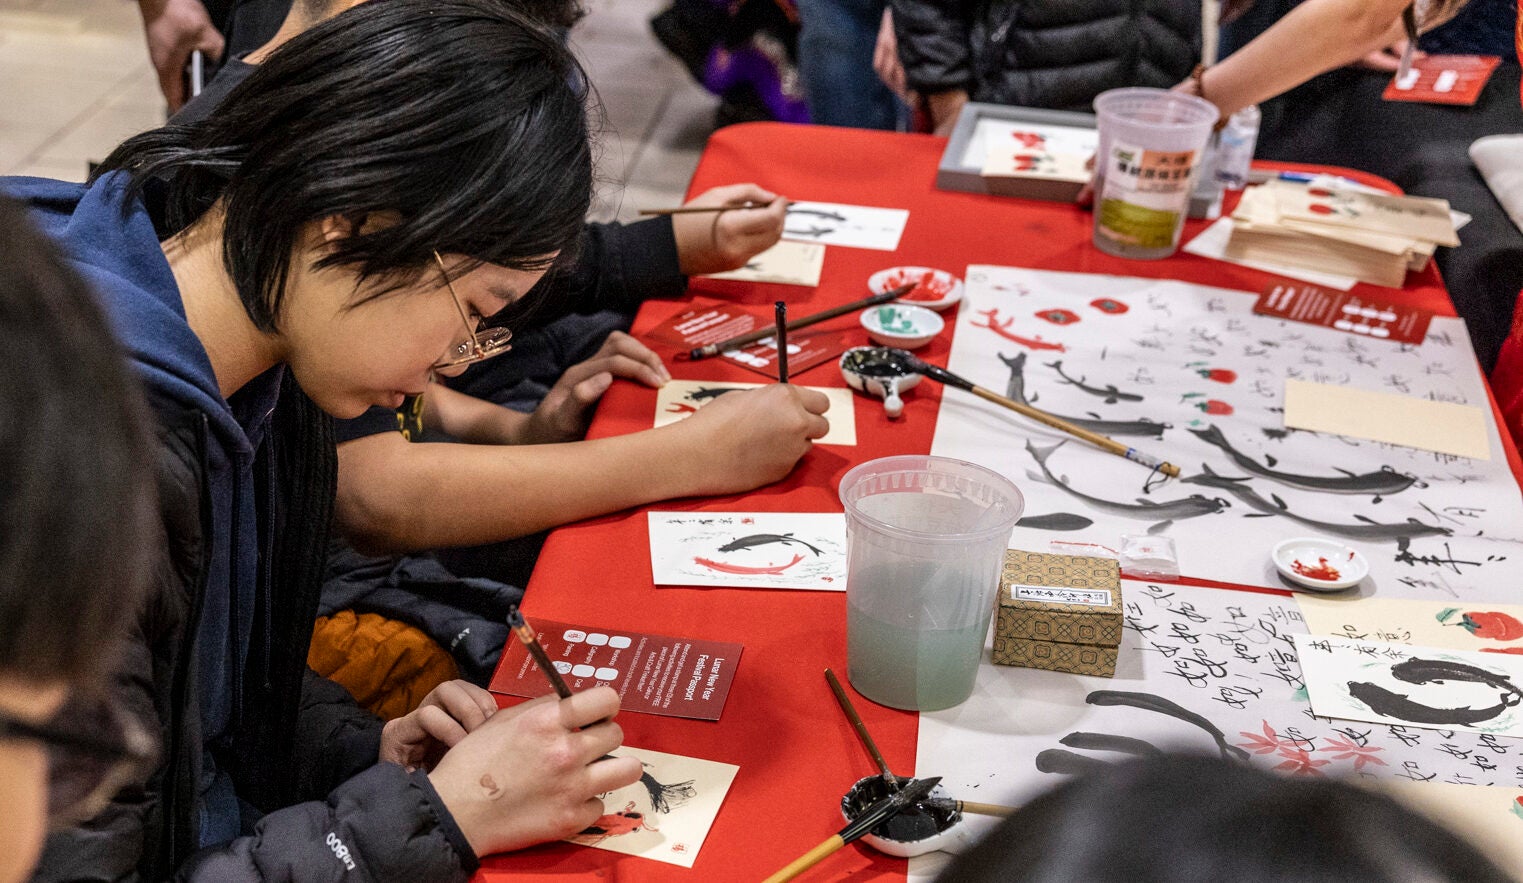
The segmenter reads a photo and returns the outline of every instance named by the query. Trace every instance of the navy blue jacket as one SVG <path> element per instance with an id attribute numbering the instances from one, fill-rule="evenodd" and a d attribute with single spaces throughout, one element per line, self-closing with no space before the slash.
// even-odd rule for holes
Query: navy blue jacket
<path id="1" fill-rule="evenodd" d="M 152 221 L 139 202 L 125 207 L 119 176 L 108 176 L 90 187 L 35 179 L 3 179 L 0 188 L 32 206 L 34 220 L 60 243 L 81 275 L 95 288 L 140 380 L 159 423 L 158 480 L 166 550 L 154 594 L 141 612 L 119 676 L 123 704 L 160 734 L 164 746 L 159 765 L 146 780 L 131 784 L 106 812 L 86 826 L 52 836 L 37 874 L 43 879 L 157 879 L 175 875 L 221 880 L 464 879 L 475 869 L 475 857 L 424 774 L 376 763 L 381 723 L 357 708 L 342 689 L 305 671 L 302 622 L 308 636 L 317 597 L 293 597 L 277 559 L 283 475 L 301 472 L 271 426 L 281 400 L 283 369 L 276 367 L 224 400 L 201 342 L 191 330 Z M 316 800 L 281 809 L 244 776 L 247 759 L 274 753 L 264 761 L 289 772 L 293 795 Z M 331 455 L 331 433 L 311 447 Z M 249 748 L 249 733 L 264 734 L 264 745 Z"/>

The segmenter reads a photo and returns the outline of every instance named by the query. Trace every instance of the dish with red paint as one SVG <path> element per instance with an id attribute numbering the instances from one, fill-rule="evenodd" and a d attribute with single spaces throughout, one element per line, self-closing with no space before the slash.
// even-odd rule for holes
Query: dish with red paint
<path id="1" fill-rule="evenodd" d="M 914 283 L 917 287 L 907 295 L 897 298 L 897 302 L 908 303 L 938 311 L 944 310 L 959 302 L 963 294 L 963 283 L 958 277 L 946 271 L 932 268 L 915 266 L 902 266 L 885 269 L 873 274 L 868 281 L 869 290 L 875 294 L 908 284 Z"/>
<path id="2" fill-rule="evenodd" d="M 1276 545 L 1272 556 L 1275 567 L 1284 578 L 1306 588 L 1322 591 L 1335 591 L 1350 588 L 1361 582 L 1369 573 L 1368 562 L 1362 554 L 1348 545 L 1333 540 L 1306 537 L 1287 540 Z"/>

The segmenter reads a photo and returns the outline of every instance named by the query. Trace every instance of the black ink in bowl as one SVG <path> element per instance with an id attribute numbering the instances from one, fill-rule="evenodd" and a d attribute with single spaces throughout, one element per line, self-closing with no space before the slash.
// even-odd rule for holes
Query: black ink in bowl
<path id="1" fill-rule="evenodd" d="M 844 368 L 866 377 L 882 378 L 907 376 L 914 373 L 905 369 L 899 362 L 892 349 L 885 347 L 857 347 L 848 353 L 842 364 Z"/>
<path id="2" fill-rule="evenodd" d="M 934 807 L 917 803 L 874 827 L 869 833 L 880 839 L 902 843 L 916 843 L 943 833 L 962 821 L 962 813 L 949 807 Z M 854 820 L 873 804 L 893 794 L 882 776 L 871 776 L 858 781 L 842 798 L 842 811 L 848 820 Z"/>

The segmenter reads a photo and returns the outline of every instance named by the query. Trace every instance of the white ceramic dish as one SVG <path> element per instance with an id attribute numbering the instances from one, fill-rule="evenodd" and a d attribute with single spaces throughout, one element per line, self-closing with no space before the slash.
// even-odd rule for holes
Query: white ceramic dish
<path id="1" fill-rule="evenodd" d="M 1348 545 L 1332 540 L 1310 537 L 1288 539 L 1276 545 L 1272 556 L 1275 567 L 1284 578 L 1309 589 L 1320 591 L 1338 591 L 1354 587 L 1369 575 L 1369 563 L 1362 554 Z"/>
<path id="2" fill-rule="evenodd" d="M 973 835 L 964 815 L 949 827 L 933 835 L 912 841 L 894 840 L 867 833 L 860 839 L 879 851 L 891 856 L 908 858 L 939 850 L 954 853 L 963 852 L 973 840 Z M 928 793 L 927 798 L 947 798 L 951 795 L 942 785 L 938 784 Z M 841 815 L 848 821 L 852 820 L 843 806 Z"/>
<path id="3" fill-rule="evenodd" d="M 900 266 L 881 270 L 869 277 L 868 288 L 874 295 L 913 282 L 917 283 L 917 288 L 905 296 L 898 298 L 896 302 L 916 305 L 937 311 L 943 311 L 960 301 L 965 287 L 960 279 L 947 271 L 917 266 Z"/>
<path id="4" fill-rule="evenodd" d="M 884 399 L 885 413 L 891 418 L 897 418 L 902 414 L 903 404 L 899 394 L 917 386 L 924 376 L 917 373 L 899 374 L 875 366 L 876 356 L 885 350 L 881 347 L 854 347 L 844 352 L 837 364 L 845 382 L 854 390 Z"/>
<path id="5" fill-rule="evenodd" d="M 945 327 L 945 321 L 934 311 L 922 307 L 895 302 L 872 307 L 860 313 L 860 321 L 873 341 L 883 346 L 913 350 L 929 344 Z"/>

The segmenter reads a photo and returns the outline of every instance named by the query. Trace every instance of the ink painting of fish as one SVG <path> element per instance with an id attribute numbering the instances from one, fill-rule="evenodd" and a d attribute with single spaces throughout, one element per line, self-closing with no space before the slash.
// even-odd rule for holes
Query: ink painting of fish
<path id="1" fill-rule="evenodd" d="M 648 512 L 648 521 L 653 583 L 658 586 L 698 586 L 833 591 L 845 591 L 845 521 L 842 513 L 668 512 Z"/>

